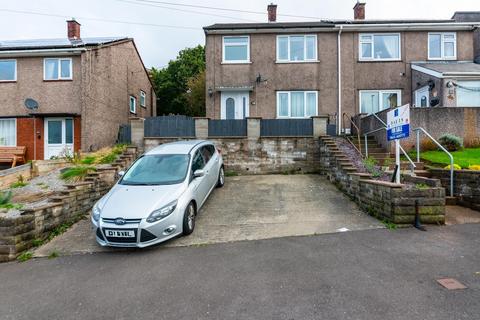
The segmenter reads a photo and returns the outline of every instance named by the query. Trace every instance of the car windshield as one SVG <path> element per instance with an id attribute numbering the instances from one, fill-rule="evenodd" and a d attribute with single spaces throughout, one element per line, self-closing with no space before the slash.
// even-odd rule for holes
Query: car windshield
<path id="1" fill-rule="evenodd" d="M 186 177 L 189 161 L 189 155 L 179 155 L 175 154 L 165 155 L 146 155 L 137 160 L 121 179 L 120 184 L 125 185 L 155 185 L 174 184 L 182 182 Z"/>

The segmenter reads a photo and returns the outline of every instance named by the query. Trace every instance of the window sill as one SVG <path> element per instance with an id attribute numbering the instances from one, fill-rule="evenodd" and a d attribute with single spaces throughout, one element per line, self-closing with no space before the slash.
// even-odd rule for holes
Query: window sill
<path id="1" fill-rule="evenodd" d="M 431 61 L 456 61 L 457 59 L 456 57 L 442 58 L 430 58 L 430 57 L 426 60 Z"/>
<path id="2" fill-rule="evenodd" d="M 404 60 L 400 59 L 360 59 L 356 61 L 360 63 L 369 63 L 386 62 L 401 62 Z"/>
<path id="3" fill-rule="evenodd" d="M 70 82 L 74 80 L 72 79 L 45 79 L 42 81 L 47 82 Z"/>
<path id="4" fill-rule="evenodd" d="M 242 61 L 234 62 L 222 61 L 221 64 L 224 65 L 235 65 L 248 64 L 252 64 L 252 62 L 250 61 Z"/>
<path id="5" fill-rule="evenodd" d="M 318 63 L 321 61 L 319 60 L 314 60 L 296 61 L 278 61 L 278 60 L 274 62 L 277 64 L 303 64 L 314 63 Z"/>
<path id="6" fill-rule="evenodd" d="M 0 83 L 15 83 L 18 81 L 16 80 L 0 80 Z"/>

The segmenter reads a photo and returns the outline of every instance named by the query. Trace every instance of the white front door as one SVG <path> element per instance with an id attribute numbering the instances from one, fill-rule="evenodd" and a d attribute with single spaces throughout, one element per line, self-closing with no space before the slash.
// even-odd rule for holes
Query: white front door
<path id="1" fill-rule="evenodd" d="M 415 91 L 415 103 L 416 107 L 429 107 L 429 86 L 425 86 Z"/>
<path id="2" fill-rule="evenodd" d="M 74 147 L 73 146 L 73 118 L 46 118 L 44 123 L 45 131 L 45 154 L 44 159 L 50 159 L 53 157 L 65 157 L 66 155 L 73 156 Z"/>
<path id="3" fill-rule="evenodd" d="M 244 92 L 221 92 L 221 119 L 243 119 L 249 116 L 249 92 L 248 91 Z"/>

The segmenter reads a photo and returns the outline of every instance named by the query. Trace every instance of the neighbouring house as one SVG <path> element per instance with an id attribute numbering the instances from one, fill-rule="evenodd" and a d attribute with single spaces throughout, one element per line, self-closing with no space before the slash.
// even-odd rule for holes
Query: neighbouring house
<path id="1" fill-rule="evenodd" d="M 88 151 L 115 144 L 120 124 L 128 123 L 129 117 L 145 117 L 155 115 L 156 100 L 149 74 L 142 61 L 133 39 L 125 37 L 109 37 L 81 38 L 80 33 L 80 23 L 71 19 L 67 23 L 67 38 L 55 39 L 0 41 L 0 146 L 27 146 L 27 160 L 38 159 L 48 159 L 81 150 Z"/>
<path id="2" fill-rule="evenodd" d="M 343 113 L 353 116 L 360 113 L 369 114 L 407 103 L 418 107 L 441 106 L 455 107 L 459 106 L 480 107 L 480 12 L 458 12 L 449 20 L 365 20 L 365 3 L 356 2 L 353 20 L 322 20 L 310 22 L 276 22 L 277 5 L 268 5 L 268 23 L 239 23 L 215 24 L 204 28 L 206 39 L 206 103 L 207 117 L 217 119 L 241 119 L 249 116 L 267 118 L 304 118 L 327 113 L 337 124 L 337 131 L 341 131 Z"/>

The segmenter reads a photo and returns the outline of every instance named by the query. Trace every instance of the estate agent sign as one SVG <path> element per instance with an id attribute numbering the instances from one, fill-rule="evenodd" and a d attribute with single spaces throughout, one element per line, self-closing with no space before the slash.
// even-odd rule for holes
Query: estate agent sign
<path id="1" fill-rule="evenodd" d="M 406 138 L 409 137 L 410 125 L 410 109 L 408 104 L 397 108 L 387 113 L 387 137 L 388 141 Z"/>

